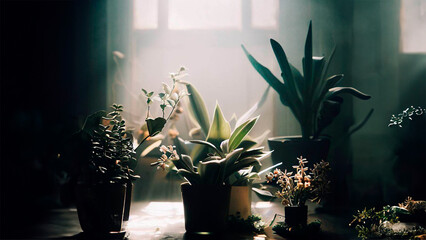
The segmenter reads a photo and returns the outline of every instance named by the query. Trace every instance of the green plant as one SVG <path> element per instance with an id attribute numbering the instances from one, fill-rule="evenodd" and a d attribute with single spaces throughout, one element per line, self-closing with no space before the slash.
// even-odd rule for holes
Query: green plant
<path id="1" fill-rule="evenodd" d="M 252 137 L 247 134 L 244 135 L 243 139 L 237 139 L 240 141 L 235 141 L 236 133 L 240 131 L 238 128 L 243 126 L 243 124 L 250 124 L 254 125 L 254 122 L 247 122 L 253 115 L 265 102 L 269 91 L 269 86 L 264 92 L 260 100 L 238 119 L 234 114 L 229 121 L 225 118 L 218 104 L 214 112 L 212 121 L 210 119 L 207 108 L 201 95 L 197 89 L 190 82 L 181 82 L 186 88 L 189 94 L 187 108 L 190 114 L 190 118 L 195 126 L 194 128 L 190 130 L 190 135 L 193 139 L 206 141 L 212 143 L 217 148 L 222 148 L 221 143 L 225 144 L 223 150 L 226 153 L 238 148 L 248 149 L 260 146 L 263 141 L 269 132 L 270 131 L 265 131 L 262 135 L 255 138 Z M 211 154 L 213 150 L 205 145 L 195 145 L 190 154 L 195 163 L 205 158 L 210 152 Z M 228 139 L 231 141 L 229 145 L 228 142 L 223 142 Z M 177 141 L 175 145 L 180 144 Z M 234 132 L 234 136 L 230 135 Z"/>
<path id="2" fill-rule="evenodd" d="M 395 209 L 389 206 L 385 206 L 382 210 L 376 212 L 375 208 L 367 209 L 362 210 L 357 212 L 349 226 L 354 226 L 358 232 L 358 236 L 364 240 L 369 238 L 380 237 L 384 237 L 388 231 L 385 225 L 386 222 L 392 223 L 396 223 L 398 220 Z"/>
<path id="3" fill-rule="evenodd" d="M 246 49 L 242 44 L 242 47 L 250 62 L 257 71 L 280 96 L 282 104 L 289 107 L 301 126 L 303 139 L 316 138 L 321 134 L 322 130 L 328 126 L 339 113 L 342 100 L 338 95 L 342 93 L 347 93 L 364 100 L 368 99 L 371 97 L 351 87 L 336 87 L 338 83 L 343 79 L 343 73 L 326 78 L 328 67 L 333 55 L 334 51 L 326 61 L 324 57 L 319 57 L 313 56 L 312 43 L 312 25 L 310 23 L 305 45 L 305 53 L 302 61 L 303 71 L 303 76 L 293 65 L 288 62 L 287 57 L 283 49 L 279 43 L 273 39 L 269 40 L 282 72 L 281 75 L 284 81 L 283 82 L 273 75 L 271 71 L 258 62 Z"/>
<path id="4" fill-rule="evenodd" d="M 278 222 L 272 229 L 279 235 L 287 237 L 292 237 L 298 239 L 306 239 L 306 237 L 312 237 L 317 236 L 321 229 L 321 221 L 317 220 L 316 220 L 306 225 L 290 226 L 284 222 Z"/>
<path id="5" fill-rule="evenodd" d="M 295 174 L 286 170 L 283 172 L 279 169 L 274 170 L 266 175 L 267 182 L 277 183 L 282 189 L 276 193 L 277 197 L 281 198 L 281 203 L 286 206 L 303 206 L 307 200 L 311 200 L 313 202 L 319 203 L 323 197 L 327 194 L 330 181 L 328 180 L 330 169 L 329 163 L 322 161 L 320 163 L 314 164 L 314 167 L 310 170 L 304 165 L 308 162 L 301 156 L 298 160 L 299 164 L 292 167 L 296 169 Z"/>
<path id="6" fill-rule="evenodd" d="M 403 120 L 407 118 L 410 120 L 412 120 L 414 116 L 419 116 L 423 115 L 426 110 L 420 106 L 415 108 L 413 106 L 409 106 L 411 107 L 405 109 L 402 113 L 400 113 L 397 115 L 392 115 L 390 122 L 388 125 L 388 127 L 399 126 L 397 127 L 402 127 Z"/>
<path id="7" fill-rule="evenodd" d="M 137 162 L 136 157 L 136 153 L 133 148 L 132 139 L 126 133 L 125 122 L 121 117 L 120 113 L 123 109 L 122 105 L 112 104 L 113 111 L 101 117 L 101 122 L 93 131 L 93 135 L 91 139 L 91 153 L 88 168 L 88 174 L 82 174 L 81 177 L 86 178 L 86 181 L 93 182 L 102 182 L 117 181 L 134 180 L 139 178 L 139 176 L 134 174 L 132 168 Z"/>
<path id="8" fill-rule="evenodd" d="M 183 154 L 180 157 L 173 146 L 167 147 L 163 146 L 159 149 L 163 154 L 158 160 L 151 165 L 164 169 L 171 163 L 177 168 L 177 173 L 186 179 L 192 185 L 244 185 L 258 178 L 257 173 L 251 171 L 252 167 L 260 168 L 260 160 L 270 154 L 261 148 L 246 149 L 233 147 L 239 145 L 254 126 L 258 118 L 253 118 L 248 120 L 239 126 L 230 134 L 230 138 L 222 141 L 218 149 L 212 142 L 197 140 L 193 140 L 188 142 L 205 146 L 212 150 L 212 153 L 198 163 L 196 168 L 191 157 Z M 217 106 L 215 112 L 219 112 L 220 108 Z"/>
<path id="9" fill-rule="evenodd" d="M 227 225 L 228 231 L 232 232 L 245 233 L 250 234 L 255 233 L 257 234 L 266 232 L 263 230 L 266 226 L 265 222 L 263 222 L 261 216 L 257 215 L 251 215 L 246 218 L 248 219 L 242 219 L 238 212 L 236 216 L 232 215 L 228 217 L 228 221 Z"/>

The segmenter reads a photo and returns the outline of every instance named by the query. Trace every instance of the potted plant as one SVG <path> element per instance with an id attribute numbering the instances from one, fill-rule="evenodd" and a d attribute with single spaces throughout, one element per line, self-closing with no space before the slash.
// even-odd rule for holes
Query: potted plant
<path id="1" fill-rule="evenodd" d="M 281 189 L 280 191 L 276 192 L 276 196 L 281 199 L 281 203 L 285 206 L 284 210 L 285 214 L 285 223 L 289 226 L 300 226 L 298 225 L 307 226 L 307 210 L 306 201 L 310 200 L 313 202 L 319 203 L 324 195 L 326 194 L 330 181 L 328 180 L 328 176 L 330 169 L 328 162 L 322 161 L 314 165 L 313 169 L 306 168 L 307 161 L 302 156 L 298 158 L 298 165 L 294 166 L 295 172 L 288 172 L 285 170 L 284 172 L 279 169 L 274 170 L 266 175 L 267 182 L 277 183 Z"/>
<path id="2" fill-rule="evenodd" d="M 113 111 L 108 114 L 104 111 L 96 112 L 87 118 L 83 127 L 79 132 L 73 135 L 71 140 L 64 151 L 64 157 L 70 160 L 73 164 L 71 175 L 70 185 L 75 185 L 75 198 L 81 225 L 84 232 L 91 233 L 106 233 L 124 232 L 124 226 L 121 221 L 128 221 L 132 192 L 132 181 L 140 177 L 132 173 L 136 166 L 138 158 L 147 147 L 144 142 L 148 139 L 160 133 L 172 114 L 182 97 L 187 96 L 183 92 L 177 96 L 170 94 L 168 86 L 164 84 L 165 93 L 160 93 L 156 96 L 151 92 L 141 89 L 147 98 L 148 110 L 145 121 L 149 132 L 139 143 L 135 148 L 133 144 L 133 136 L 126 129 L 125 121 L 120 114 L 124 110 L 121 105 L 113 104 Z M 160 106 L 163 113 L 162 117 L 152 118 L 150 114 L 150 106 L 156 100 L 161 101 Z M 171 108 L 167 117 L 166 112 L 167 106 Z"/>
<path id="3" fill-rule="evenodd" d="M 238 133 L 244 129 L 250 131 L 257 121 L 257 118 L 250 119 L 263 104 L 269 91 L 269 86 L 265 91 L 259 101 L 238 119 L 234 113 L 230 121 L 227 121 L 218 105 L 217 104 L 212 120 L 210 118 L 203 98 L 194 85 L 189 82 L 181 80 L 184 75 L 180 72 L 173 74 L 184 87 L 184 91 L 186 90 L 190 94 L 184 103 L 185 111 L 190 114 L 189 118 L 194 126 L 189 133 L 193 140 L 203 140 L 211 143 L 225 155 L 235 148 L 254 149 L 259 148 L 269 131 L 265 131 L 261 136 L 255 137 L 250 137 L 248 131 L 237 147 L 235 141 L 231 147 L 222 146 L 223 150 L 220 144 L 226 140 L 231 138 L 233 132 Z M 258 176 L 259 167 L 252 167 L 241 171 L 239 174 L 235 174 L 230 177 L 231 193 L 231 199 L 229 209 L 229 215 L 237 215 L 243 219 L 247 219 L 251 214 L 251 184 Z M 213 149 L 205 145 L 199 144 L 185 144 L 186 142 L 178 136 L 179 132 L 175 129 L 170 129 L 169 132 L 172 139 L 172 144 L 176 146 L 176 150 L 181 154 L 190 155 L 195 164 L 204 159 L 210 154 L 214 153 Z M 177 170 L 170 161 L 165 168 L 171 173 Z M 188 148 L 193 147 L 189 151 Z M 183 90 L 176 90 L 178 92 Z"/>
<path id="4" fill-rule="evenodd" d="M 321 136 L 322 131 L 330 124 L 340 111 L 340 106 L 343 100 L 339 95 L 343 93 L 348 93 L 358 98 L 366 100 L 371 97 L 351 87 L 337 87 L 337 84 L 343 79 L 343 74 L 334 75 L 330 77 L 326 77 L 328 67 L 333 55 L 334 50 L 327 60 L 323 57 L 319 57 L 313 56 L 312 45 L 312 27 L 310 23 L 305 45 L 305 53 L 302 61 L 303 71 L 303 75 L 291 64 L 288 62 L 286 54 L 280 44 L 276 40 L 270 39 L 271 45 L 282 72 L 283 82 L 274 76 L 269 69 L 260 64 L 246 49 L 242 44 L 242 47 L 250 62 L 257 71 L 278 94 L 283 105 L 288 106 L 299 123 L 301 128 L 302 135 L 293 137 L 275 137 L 268 140 L 270 148 L 275 151 L 272 154 L 272 158 L 275 163 L 295 158 L 303 154 L 305 157 L 309 158 L 311 162 L 318 162 L 327 158 L 329 146 L 329 140 Z M 288 164 L 283 164 L 283 167 L 289 167 Z"/>
<path id="5" fill-rule="evenodd" d="M 257 117 L 248 120 L 238 127 L 231 133 L 229 138 L 219 143 L 220 147 L 216 147 L 213 143 L 196 139 L 189 142 L 199 144 L 207 147 L 213 151 L 198 163 L 196 168 L 191 157 L 183 154 L 179 156 L 175 148 L 162 146 L 160 150 L 163 154 L 161 158 L 151 165 L 164 169 L 171 163 L 177 168 L 177 173 L 188 181 L 181 185 L 182 195 L 185 213 L 185 227 L 187 232 L 196 233 L 206 232 L 217 233 L 225 229 L 225 225 L 229 212 L 231 193 L 231 186 L 234 184 L 241 184 L 249 182 L 258 175 L 251 172 L 251 168 L 255 167 L 260 168 L 260 160 L 270 153 L 264 152 L 262 148 L 247 149 L 241 148 L 237 148 L 257 121 Z M 215 117 L 213 122 L 217 122 L 221 113 L 220 109 L 217 105 L 215 112 Z M 216 124 L 212 124 L 212 128 L 219 126 Z"/>

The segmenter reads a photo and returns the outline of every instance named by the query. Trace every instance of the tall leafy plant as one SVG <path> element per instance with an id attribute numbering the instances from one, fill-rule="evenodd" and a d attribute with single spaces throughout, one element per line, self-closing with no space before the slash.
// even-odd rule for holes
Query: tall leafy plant
<path id="1" fill-rule="evenodd" d="M 251 130 L 254 126 L 258 118 L 257 117 L 248 120 L 239 126 L 231 133 L 229 138 L 224 140 L 217 145 L 221 146 L 216 148 L 215 143 L 201 140 L 192 140 L 189 142 L 209 148 L 213 152 L 195 164 L 190 156 L 182 154 L 180 157 L 172 146 L 166 147 L 164 146 L 159 149 L 163 154 L 161 158 L 156 162 L 151 165 L 158 166 L 164 169 L 168 161 L 171 161 L 178 170 L 177 173 L 186 179 L 192 185 L 244 185 L 258 177 L 257 173 L 251 171 L 254 167 L 259 169 L 261 165 L 260 160 L 267 156 L 270 152 L 263 151 L 263 147 L 248 149 L 234 147 L 239 145 Z M 215 114 L 221 109 L 217 106 Z"/>
<path id="2" fill-rule="evenodd" d="M 329 64 L 334 54 L 334 49 L 329 58 L 313 56 L 312 43 L 312 23 L 310 23 L 304 49 L 305 53 L 302 61 L 303 71 L 303 75 L 291 64 L 289 63 L 286 55 L 281 45 L 273 39 L 269 40 L 281 70 L 282 81 L 272 74 L 270 70 L 261 64 L 242 46 L 243 50 L 251 63 L 256 70 L 279 95 L 282 104 L 289 107 L 301 126 L 303 139 L 317 138 L 321 133 L 323 129 L 327 127 L 338 114 L 340 110 L 340 105 L 343 99 L 337 95 L 344 93 L 348 93 L 360 99 L 366 100 L 371 97 L 351 87 L 337 87 L 338 83 L 342 80 L 343 74 L 334 75 L 330 77 L 326 77 Z"/>

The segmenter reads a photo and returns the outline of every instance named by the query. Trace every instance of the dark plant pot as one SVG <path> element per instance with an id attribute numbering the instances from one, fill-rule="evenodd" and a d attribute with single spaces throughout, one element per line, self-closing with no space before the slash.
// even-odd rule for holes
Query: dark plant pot
<path id="1" fill-rule="evenodd" d="M 300 136 L 293 136 L 291 137 L 276 137 L 268 139 L 269 148 L 273 151 L 271 155 L 273 164 L 275 164 L 282 162 L 284 163 L 278 168 L 285 169 L 292 169 L 292 166 L 297 165 L 297 158 L 302 156 L 308 160 L 308 166 L 312 167 L 314 163 L 318 163 L 322 160 L 326 161 L 329 151 L 330 141 L 328 138 L 308 139 L 304 139 Z"/>
<path id="2" fill-rule="evenodd" d="M 285 223 L 289 225 L 290 226 L 296 226 L 300 225 L 305 226 L 307 225 L 307 211 L 308 207 L 305 205 L 303 206 L 286 206 L 284 210 L 285 214 Z"/>
<path id="3" fill-rule="evenodd" d="M 93 235 L 104 234 L 117 233 L 122 231 L 123 215 L 124 206 L 126 191 L 126 184 L 112 183 L 104 183 L 102 184 L 96 184 L 92 185 L 88 184 L 77 184 L 75 189 L 76 193 L 75 195 L 77 210 L 81 228 L 82 228 L 83 232 Z"/>
<path id="4" fill-rule="evenodd" d="M 220 186 L 190 185 L 186 183 L 181 185 L 182 197 L 184 206 L 185 226 L 186 231 L 190 233 L 202 234 L 207 233 L 219 233 L 225 229 L 228 214 L 230 198 L 231 188 L 230 186 Z"/>

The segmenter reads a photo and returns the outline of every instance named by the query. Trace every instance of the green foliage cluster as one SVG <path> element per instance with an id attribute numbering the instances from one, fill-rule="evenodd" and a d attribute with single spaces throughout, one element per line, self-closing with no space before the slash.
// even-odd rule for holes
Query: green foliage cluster
<path id="1" fill-rule="evenodd" d="M 287 225 L 285 222 L 278 222 L 272 229 L 279 235 L 286 237 L 290 237 L 298 239 L 306 239 L 306 237 L 312 237 L 317 236 L 321 229 L 321 221 L 317 220 L 314 221 L 305 226 L 304 225 L 292 226 Z"/>
<path id="2" fill-rule="evenodd" d="M 263 151 L 263 147 L 259 148 L 246 149 L 241 147 L 237 148 L 234 146 L 239 146 L 245 137 L 254 126 L 258 118 L 253 118 L 248 120 L 236 128 L 230 135 L 229 139 L 225 139 L 220 143 L 220 147 L 216 147 L 213 142 L 198 140 L 193 140 L 189 142 L 205 146 L 214 151 L 205 158 L 198 162 L 197 167 L 195 167 L 192 158 L 187 155 L 181 155 L 181 157 L 171 159 L 173 163 L 178 170 L 178 174 L 185 178 L 191 185 L 244 185 L 258 177 L 257 173 L 250 171 L 254 168 L 260 169 L 260 160 L 268 155 L 270 152 Z M 221 110 L 217 105 L 215 112 L 219 112 Z"/>
<path id="3" fill-rule="evenodd" d="M 385 222 L 394 223 L 398 222 L 397 213 L 395 209 L 389 206 L 385 206 L 382 210 L 376 212 L 375 208 L 367 209 L 361 210 L 363 211 L 358 211 L 351 223 L 348 225 L 354 226 L 358 233 L 358 237 L 364 240 L 371 238 L 376 238 L 385 236 L 385 233 L 390 231 L 384 225 Z"/>
<path id="4" fill-rule="evenodd" d="M 269 131 L 256 138 L 253 138 L 246 133 L 240 131 L 250 131 L 256 121 L 248 121 L 252 116 L 265 102 L 269 91 L 268 87 L 258 102 L 239 118 L 237 119 L 235 115 L 228 121 L 223 114 L 221 109 L 217 103 L 216 107 L 211 121 L 203 98 L 197 89 L 190 82 L 184 82 L 188 93 L 189 103 L 187 107 L 189 111 L 191 120 L 192 120 L 196 127 L 190 130 L 190 136 L 197 140 L 202 140 L 211 143 L 217 148 L 221 148 L 226 153 L 230 152 L 237 148 L 249 149 L 258 146 L 263 140 Z M 190 155 L 195 163 L 205 158 L 209 153 L 213 153 L 213 149 L 201 144 L 194 147 Z M 222 142 L 224 146 L 221 146 Z"/>
<path id="5" fill-rule="evenodd" d="M 324 57 L 319 57 L 313 56 L 312 41 L 312 27 L 310 23 L 305 45 L 305 53 L 302 61 L 303 71 L 303 76 L 293 65 L 288 62 L 287 57 L 283 49 L 279 43 L 273 39 L 269 40 L 282 72 L 281 75 L 284 81 L 280 81 L 270 70 L 261 64 L 248 52 L 244 46 L 242 47 L 250 62 L 257 71 L 280 96 L 280 100 L 284 105 L 289 107 L 301 126 L 302 133 L 302 137 L 306 139 L 311 138 L 316 138 L 321 134 L 322 130 L 330 124 L 340 111 L 340 106 L 343 100 L 338 94 L 347 93 L 364 100 L 368 99 L 371 97 L 351 87 L 336 87 L 343 77 L 343 73 L 326 78 L 328 67 L 333 55 L 334 51 L 326 61 Z"/>
<path id="6" fill-rule="evenodd" d="M 82 175 L 83 177 L 92 179 L 89 182 L 107 182 L 114 181 L 116 182 L 139 179 L 139 176 L 134 174 L 132 168 L 137 164 L 136 153 L 133 148 L 132 137 L 127 135 L 125 127 L 125 120 L 122 119 L 120 113 L 123 109 L 122 105 L 112 104 L 113 111 L 102 117 L 102 120 L 94 130 L 91 140 L 91 154 L 89 162 L 89 174 Z"/>
<path id="7" fill-rule="evenodd" d="M 243 219 L 237 212 L 237 216 L 232 215 L 228 217 L 228 220 L 227 227 L 231 232 L 235 232 L 249 234 L 254 234 L 252 233 L 259 234 L 264 233 L 265 224 L 262 220 L 261 216 L 257 215 L 249 215 L 247 219 Z"/>

